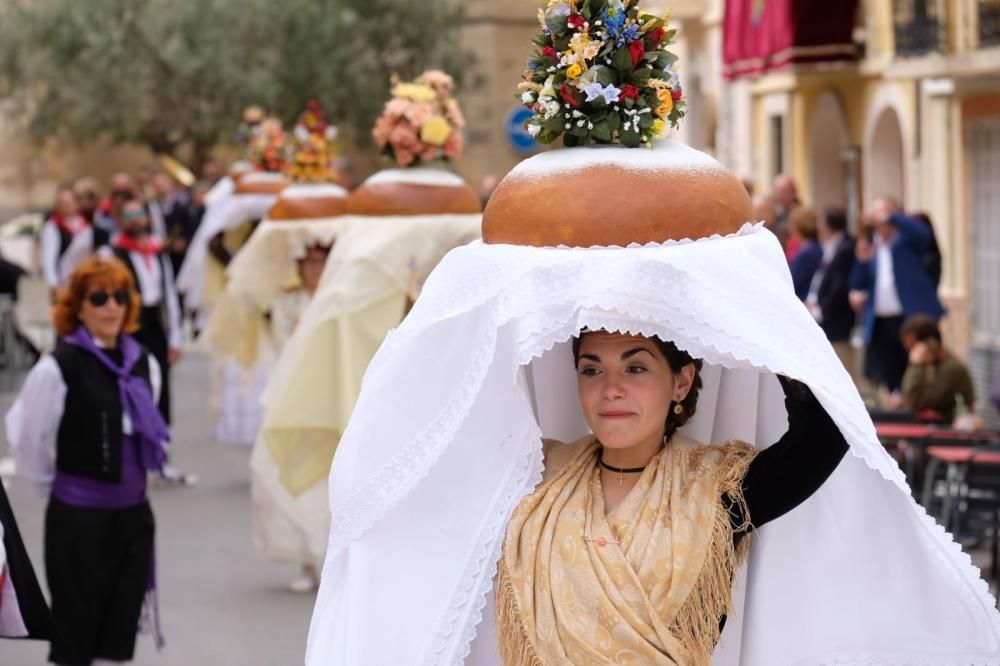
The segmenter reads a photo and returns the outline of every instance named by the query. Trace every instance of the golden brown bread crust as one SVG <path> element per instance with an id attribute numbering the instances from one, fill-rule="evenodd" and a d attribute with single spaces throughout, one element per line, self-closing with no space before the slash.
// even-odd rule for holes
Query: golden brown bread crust
<path id="1" fill-rule="evenodd" d="M 236 194 L 279 194 L 289 183 L 285 180 L 251 180 L 244 176 L 237 181 L 235 191 Z"/>
<path id="2" fill-rule="evenodd" d="M 473 214 L 480 212 L 480 203 L 477 194 L 467 185 L 435 185 L 398 182 L 370 183 L 366 182 L 352 192 L 347 202 L 347 212 L 351 214 L 380 216 L 403 215 Z"/>
<path id="3" fill-rule="evenodd" d="M 345 214 L 347 210 L 347 197 L 326 196 L 322 197 L 308 197 L 286 198 L 282 197 L 273 205 L 268 214 L 268 220 L 287 220 L 316 219 L 336 217 Z"/>
<path id="4" fill-rule="evenodd" d="M 753 218 L 750 198 L 742 184 L 734 175 L 723 169 L 627 169 L 617 165 L 597 163 L 576 170 L 505 178 L 496 189 L 484 211 L 482 227 L 484 243 L 511 244 L 543 247 L 562 245 L 580 247 L 638 244 L 697 238 L 734 233 Z"/>

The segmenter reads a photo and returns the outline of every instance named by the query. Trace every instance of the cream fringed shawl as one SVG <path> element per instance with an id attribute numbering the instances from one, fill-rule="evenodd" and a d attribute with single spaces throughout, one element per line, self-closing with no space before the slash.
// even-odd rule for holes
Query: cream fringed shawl
<path id="1" fill-rule="evenodd" d="M 599 446 L 592 436 L 549 452 L 546 461 L 546 480 L 519 504 L 508 524 L 497 580 L 497 628 L 499 649 L 506 666 L 617 664 L 708 665 L 720 632 L 720 617 L 732 611 L 731 577 L 746 555 L 747 538 L 734 548 L 733 529 L 724 494 L 747 514 L 742 495 L 742 481 L 757 450 L 741 441 L 708 447 L 677 434 L 646 468 L 625 500 L 606 516 L 597 459 Z"/>

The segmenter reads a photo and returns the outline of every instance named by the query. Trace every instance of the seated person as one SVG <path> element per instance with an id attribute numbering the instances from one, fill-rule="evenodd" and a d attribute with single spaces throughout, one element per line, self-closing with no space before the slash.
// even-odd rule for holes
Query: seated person
<path id="1" fill-rule="evenodd" d="M 927 315 L 913 315 L 903 323 L 900 333 L 902 342 L 909 355 L 909 363 L 902 380 L 902 395 L 905 405 L 924 420 L 934 420 L 950 423 L 956 418 L 956 403 L 960 397 L 970 409 L 974 403 L 974 392 L 971 376 L 966 366 L 942 345 L 941 334 L 937 322 Z"/>

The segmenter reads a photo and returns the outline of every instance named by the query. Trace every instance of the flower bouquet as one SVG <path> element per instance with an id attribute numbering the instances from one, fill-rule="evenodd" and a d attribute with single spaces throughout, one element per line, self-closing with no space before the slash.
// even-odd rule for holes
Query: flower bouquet
<path id="1" fill-rule="evenodd" d="M 535 113 L 525 124 L 530 134 L 542 143 L 551 143 L 561 135 L 566 146 L 619 143 L 629 147 L 651 144 L 652 139 L 663 134 L 668 126 L 675 127 L 684 114 L 683 91 L 672 66 L 678 57 L 666 49 L 677 31 L 668 29 L 666 20 L 638 10 L 638 0 L 551 0 L 538 14 L 543 33 L 534 40 L 538 50 L 529 59 L 524 82 L 520 83 L 521 101 Z"/>
<path id="2" fill-rule="evenodd" d="M 380 150 L 403 167 L 458 157 L 465 146 L 461 133 L 465 123 L 461 110 L 452 95 L 454 84 L 452 77 L 440 70 L 428 70 L 413 82 L 400 82 L 395 76 L 392 82 L 392 97 L 386 104 L 382 115 L 377 121 L 373 129 L 373 137 Z"/>
<path id="3" fill-rule="evenodd" d="M 330 125 L 326 122 L 323 110 L 317 101 L 311 100 L 298 118 L 290 140 L 289 159 L 285 166 L 284 172 L 292 181 L 299 182 L 324 183 L 340 181 L 340 176 L 333 166 L 336 159 L 336 147 L 334 142 L 337 134 L 336 127 Z"/>
<path id="4" fill-rule="evenodd" d="M 286 137 L 280 119 L 269 117 L 261 121 L 257 130 L 250 138 L 247 148 L 247 154 L 246 158 L 258 171 L 278 172 L 282 171 L 286 162 Z"/>

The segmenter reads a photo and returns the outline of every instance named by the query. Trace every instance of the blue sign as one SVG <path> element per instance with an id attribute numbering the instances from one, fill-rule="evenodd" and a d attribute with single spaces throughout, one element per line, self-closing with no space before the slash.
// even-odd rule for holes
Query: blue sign
<path id="1" fill-rule="evenodd" d="M 507 114 L 504 123 L 504 132 L 511 146 L 518 151 L 525 152 L 531 151 L 537 147 L 537 143 L 524 126 L 525 121 L 532 117 L 533 112 L 525 106 L 519 105 L 510 110 Z"/>

